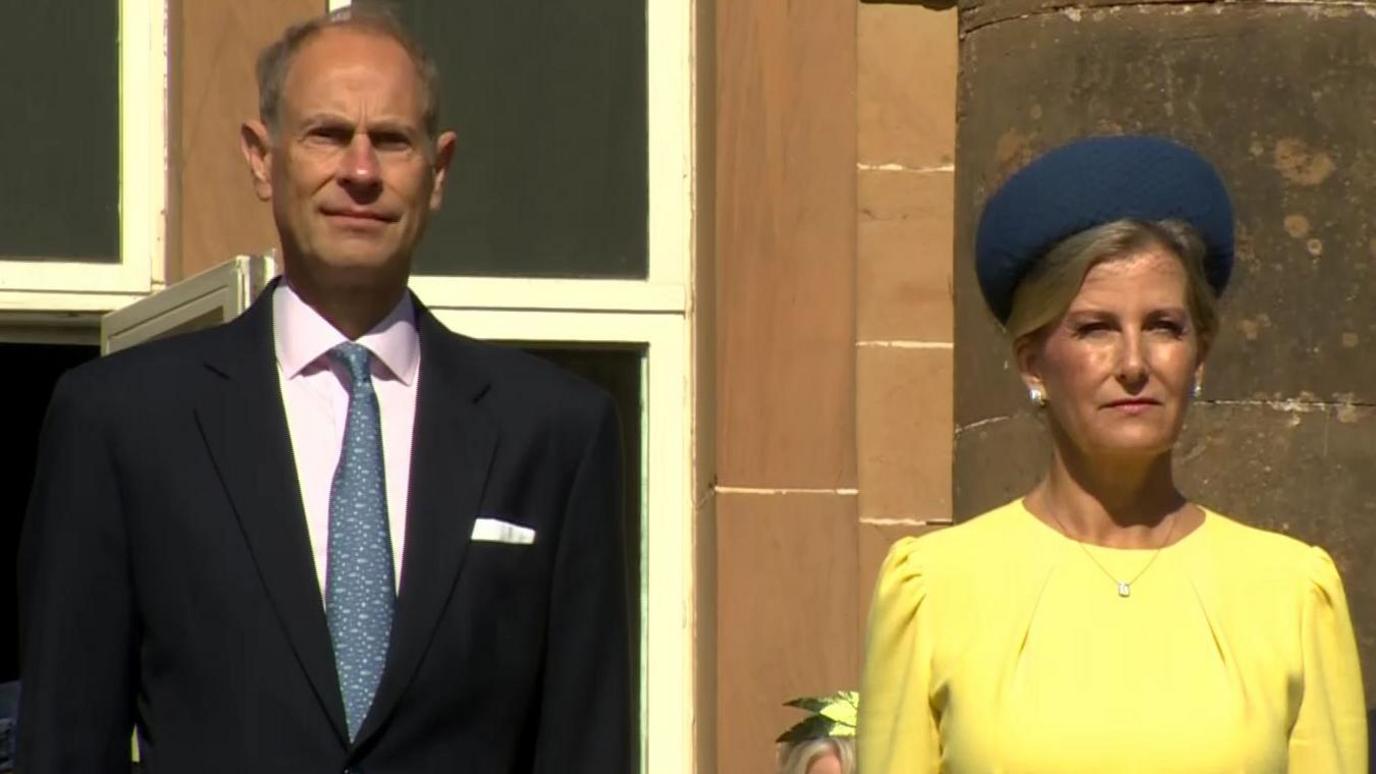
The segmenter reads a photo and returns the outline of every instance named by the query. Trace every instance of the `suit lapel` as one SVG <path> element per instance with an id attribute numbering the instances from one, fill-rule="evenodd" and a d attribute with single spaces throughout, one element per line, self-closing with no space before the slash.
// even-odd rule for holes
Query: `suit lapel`
<path id="1" fill-rule="evenodd" d="M 401 582 L 387 665 L 370 711 L 355 742 L 362 745 L 385 722 L 413 677 L 447 603 L 467 551 L 497 441 L 496 426 L 477 402 L 488 386 L 463 351 L 463 345 L 417 302 L 417 322 L 421 351 L 405 541 Z"/>
<path id="2" fill-rule="evenodd" d="M 207 365 L 221 377 L 217 387 L 202 397 L 196 415 L 268 593 L 300 663 L 341 740 L 347 739 L 344 715 L 318 581 L 316 577 L 283 402 L 275 368 L 275 355 L 272 338 L 271 286 L 247 312 L 224 328 L 225 345 L 207 358 Z"/>

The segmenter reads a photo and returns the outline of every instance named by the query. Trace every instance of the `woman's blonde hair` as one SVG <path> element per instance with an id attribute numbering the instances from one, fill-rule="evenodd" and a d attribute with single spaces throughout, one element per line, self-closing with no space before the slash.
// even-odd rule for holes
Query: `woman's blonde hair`
<path id="1" fill-rule="evenodd" d="M 856 758 L 853 738 L 847 737 L 822 737 L 783 745 L 780 750 L 779 770 L 780 774 L 806 774 L 810 765 L 825 754 L 834 753 L 840 761 L 842 771 L 846 774 L 854 774 L 856 770 Z"/>
<path id="2" fill-rule="evenodd" d="M 1204 271 L 1205 245 L 1198 232 L 1186 222 L 1177 220 L 1149 221 L 1122 219 L 1088 229 L 1066 238 L 1046 253 L 1016 288 L 1005 329 L 1014 343 L 1033 336 L 1062 317 L 1078 292 L 1088 272 L 1097 264 L 1126 257 L 1153 247 L 1165 249 L 1179 260 L 1187 275 L 1187 305 L 1200 341 L 1201 353 L 1206 351 L 1218 327 L 1216 297 Z"/>

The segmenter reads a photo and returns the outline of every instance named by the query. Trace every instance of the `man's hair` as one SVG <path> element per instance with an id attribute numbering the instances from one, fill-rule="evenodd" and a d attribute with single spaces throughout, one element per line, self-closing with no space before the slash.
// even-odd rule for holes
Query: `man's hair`
<path id="1" fill-rule="evenodd" d="M 271 132 L 277 132 L 284 83 L 292 62 L 302 46 L 327 29 L 351 29 L 379 35 L 393 40 L 406 50 L 414 66 L 422 89 L 423 109 L 423 125 L 430 139 L 438 134 L 439 80 L 437 67 L 421 45 L 387 8 L 380 4 L 355 2 L 355 4 L 289 27 L 278 40 L 266 47 L 258 56 L 256 67 L 259 96 L 259 117 Z"/>

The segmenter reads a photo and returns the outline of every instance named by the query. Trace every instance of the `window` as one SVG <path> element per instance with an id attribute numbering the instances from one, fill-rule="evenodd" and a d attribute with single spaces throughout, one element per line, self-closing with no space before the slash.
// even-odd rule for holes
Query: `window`
<path id="1" fill-rule="evenodd" d="M 11 172 L 0 184 L 0 197 L 8 203 L 0 219 L 0 310 L 106 311 L 150 292 L 162 280 L 164 239 L 167 53 L 164 4 L 123 0 L 52 0 L 42 3 L 22 3 L 9 10 L 7 23 L 0 27 L 0 66 L 9 75 L 0 86 L 6 104 L 19 106 L 6 125 L 15 132 L 9 148 L 13 157 Z"/>
<path id="2" fill-rule="evenodd" d="M 12 139 L 12 174 L 0 176 L 0 199 L 7 203 L 0 211 L 0 256 L 10 260 L 110 263 L 119 259 L 119 136 L 118 132 L 119 52 L 117 37 L 119 10 L 118 0 L 100 0 L 93 2 L 60 2 L 16 5 L 0 32 L 0 71 L 10 74 L 0 81 L 0 104 L 23 106 L 7 117 Z"/>
<path id="3" fill-rule="evenodd" d="M 429 51 L 441 73 L 441 125 L 459 129 L 459 140 L 444 209 L 433 219 L 416 259 L 419 274 L 446 275 L 644 278 L 647 266 L 646 0 L 508 0 L 498 3 L 456 3 L 439 0 L 404 0 L 398 11 Z"/>

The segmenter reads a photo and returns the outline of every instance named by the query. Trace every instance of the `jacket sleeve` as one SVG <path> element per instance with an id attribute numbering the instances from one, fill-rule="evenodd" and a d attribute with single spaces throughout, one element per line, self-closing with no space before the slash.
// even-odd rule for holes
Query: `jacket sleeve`
<path id="1" fill-rule="evenodd" d="M 1296 719 L 1289 738 L 1289 771 L 1295 774 L 1366 774 L 1368 753 L 1365 704 L 1357 650 L 1342 583 L 1336 567 L 1328 554 L 1319 548 L 1312 548 L 1310 557 L 1309 580 L 1301 621 L 1301 643 L 1303 650 L 1303 692 Z"/>
<path id="2" fill-rule="evenodd" d="M 615 774 L 631 771 L 632 742 L 630 708 L 631 668 L 629 653 L 627 574 L 622 506 L 621 457 L 619 425 L 611 399 L 604 396 L 593 430 L 575 472 L 556 549 L 548 618 L 543 690 L 535 755 L 535 771 L 545 774 L 557 772 Z"/>
<path id="3" fill-rule="evenodd" d="M 17 770 L 30 774 L 129 772 L 135 695 L 136 647 L 128 542 L 111 439 L 96 404 L 101 386 L 74 378 L 79 372 L 67 374 L 57 385 L 44 423 L 18 558 L 20 617 L 21 691 L 18 722 Z"/>

